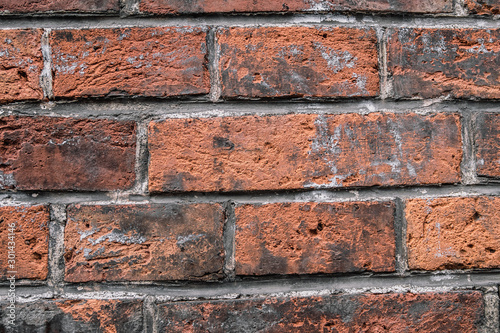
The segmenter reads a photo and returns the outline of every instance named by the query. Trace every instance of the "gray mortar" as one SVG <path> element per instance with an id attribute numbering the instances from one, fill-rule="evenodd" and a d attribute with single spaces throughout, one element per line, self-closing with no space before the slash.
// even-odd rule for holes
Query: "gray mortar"
<path id="1" fill-rule="evenodd" d="M 217 33 L 217 27 L 210 29 L 207 35 L 208 62 L 208 68 L 210 76 L 210 101 L 215 102 L 219 100 L 221 95 L 221 87 L 219 67 L 220 53 L 220 49 L 217 40 L 216 31 Z"/>
<path id="2" fill-rule="evenodd" d="M 48 264 L 49 272 L 47 282 L 50 287 L 53 287 L 56 294 L 62 291 L 62 285 L 64 281 L 65 268 L 64 251 L 64 231 L 67 217 L 66 216 L 66 206 L 59 204 L 52 204 L 50 207 L 49 242 Z"/>
<path id="3" fill-rule="evenodd" d="M 235 260 L 234 256 L 235 246 L 235 223 L 234 204 L 231 200 L 224 203 L 225 216 L 224 233 L 224 247 L 225 253 L 224 268 L 224 272 L 227 281 L 234 281 L 235 277 Z"/>
<path id="4" fill-rule="evenodd" d="M 499 316 L 500 318 L 499 310 L 500 304 L 498 292 L 498 287 L 494 286 L 493 287 L 485 288 L 485 293 L 484 297 L 485 305 L 485 323 L 479 333 L 499 333 L 500 331 Z"/>
<path id="5" fill-rule="evenodd" d="M 404 214 L 405 204 L 400 198 L 396 198 L 395 202 L 396 206 L 395 219 L 394 224 L 396 241 L 395 245 L 396 249 L 395 257 L 396 263 L 396 272 L 401 275 L 405 275 L 408 269 L 407 259 L 406 236 L 407 227 L 406 226 L 406 220 Z"/>
<path id="6" fill-rule="evenodd" d="M 463 155 L 461 164 L 462 178 L 462 183 L 466 185 L 476 184 L 479 183 L 476 174 L 476 156 L 474 135 L 476 127 L 474 123 L 474 114 L 467 110 L 462 110 L 461 116 L 462 126 Z"/>

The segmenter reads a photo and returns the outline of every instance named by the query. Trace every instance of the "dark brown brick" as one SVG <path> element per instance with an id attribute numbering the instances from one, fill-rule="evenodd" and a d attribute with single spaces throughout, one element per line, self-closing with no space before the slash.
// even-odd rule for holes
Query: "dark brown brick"
<path id="1" fill-rule="evenodd" d="M 320 12 L 343 11 L 364 11 L 430 13 L 452 12 L 452 0 L 439 0 L 432 2 L 413 0 L 399 0 L 395 1 L 391 0 L 371 0 L 367 1 L 361 0 L 290 0 L 285 2 L 258 0 L 249 1 L 241 0 L 213 0 L 209 1 L 197 0 L 190 1 L 180 0 L 142 0 L 139 7 L 141 11 L 156 14 L 210 13 L 221 13 L 244 12 L 248 13 L 261 12 Z"/>
<path id="2" fill-rule="evenodd" d="M 208 73 L 206 67 L 206 33 L 203 28 L 183 27 L 162 27 L 156 28 L 85 29 L 79 30 L 56 30 L 51 33 L 52 56 L 54 75 L 54 96 L 59 97 L 68 97 L 137 96 L 162 97 L 209 93 Z"/>
<path id="3" fill-rule="evenodd" d="M 15 14 L 24 13 L 49 12 L 75 12 L 89 13 L 107 12 L 105 13 L 113 12 L 118 13 L 120 9 L 120 5 L 119 0 L 0 0 L 0 13 L 5 14 L 11 13 Z"/>
<path id="4" fill-rule="evenodd" d="M 0 313 L 3 320 L 0 324 L 0 332 L 32 333 L 37 332 L 53 333 L 58 332 L 83 332 L 122 333 L 143 333 L 142 300 L 125 300 L 113 299 L 109 300 L 99 299 L 73 300 L 42 300 L 34 302 L 16 303 L 14 326 L 7 326 L 9 311 L 5 303 L 0 305 Z"/>
<path id="5" fill-rule="evenodd" d="M 0 246 L 2 250 L 0 252 L 0 280 L 5 280 L 12 275 L 17 279 L 46 279 L 48 272 L 48 261 L 49 223 L 50 219 L 48 207 L 40 205 L 41 206 L 6 206 L 0 207 Z M 14 233 L 13 240 L 11 237 L 11 227 L 14 227 Z M 14 253 L 14 259 L 9 256 L 11 249 Z M 8 273 L 12 271 L 17 273 Z"/>
<path id="6" fill-rule="evenodd" d="M 393 78 L 395 98 L 428 98 L 448 95 L 458 98 L 472 98 L 495 99 L 500 98 L 500 72 L 494 69 L 500 66 L 500 49 L 499 44 L 500 30 L 450 29 L 424 29 L 403 28 L 394 30 L 389 34 L 388 55 L 388 68 Z"/>
<path id="7" fill-rule="evenodd" d="M 160 327 L 159 332 L 293 332 L 409 332 L 479 332 L 483 318 L 484 302 L 480 292 L 461 291 L 461 292 L 413 294 L 409 293 L 338 295 L 303 297 L 274 297 L 204 302 L 198 301 L 168 303 L 159 306 Z"/>
<path id="8" fill-rule="evenodd" d="M 41 49 L 41 44 L 42 30 L 38 29 L 29 29 L 23 30 L 14 29 L 10 30 L 0 30 L 0 103 L 24 100 L 42 99 L 43 95 L 39 82 L 39 77 L 43 68 L 43 59 Z"/>
<path id="9" fill-rule="evenodd" d="M 485 15 L 496 15 L 500 14 L 500 0 L 465 0 L 465 4 L 470 13 L 474 14 Z"/>
<path id="10" fill-rule="evenodd" d="M 476 156 L 477 160 L 476 164 L 477 174 L 481 176 L 500 177 L 500 114 L 484 113 L 478 113 L 476 117 L 476 134 L 475 141 L 477 152 Z"/>
<path id="11" fill-rule="evenodd" d="M 223 210 L 220 204 L 150 204 L 152 205 L 72 206 L 68 211 L 68 223 L 65 230 L 66 266 L 66 280 L 72 282 L 99 281 L 176 280 L 209 280 L 221 277 L 224 259 L 222 233 L 223 227 Z"/>
<path id="12" fill-rule="evenodd" d="M 486 268 L 500 268 L 500 198 L 492 197 L 478 197 L 476 198 L 458 198 L 416 199 L 408 200 L 406 206 L 408 261 L 410 269 L 432 270 L 441 269 Z"/>
<path id="13" fill-rule="evenodd" d="M 119 121 L 48 117 L 22 117 L 8 116 L 0 119 L 0 188 L 23 190 L 87 190 L 92 191 L 129 189 L 135 181 L 135 148 L 136 134 L 135 123 L 130 121 Z"/>
<path id="14" fill-rule="evenodd" d="M 394 204 L 389 202 L 382 203 L 374 202 L 350 202 L 346 203 L 282 203 L 259 205 L 245 205 L 235 208 L 236 223 L 235 250 L 236 275 L 299 274 L 353 272 L 367 271 L 386 272 L 394 271 L 395 267 Z"/>
<path id="15" fill-rule="evenodd" d="M 290 115 L 228 117 L 197 119 L 171 119 L 151 123 L 149 129 L 150 166 L 149 171 L 149 189 L 154 192 L 197 191 L 233 191 L 344 187 L 360 186 L 452 183 L 460 181 L 461 141 L 459 116 L 455 114 L 418 115 L 413 113 L 400 114 L 386 113 L 371 113 L 366 115 L 352 114 L 322 115 L 298 114 Z"/>
<path id="16" fill-rule="evenodd" d="M 334 97 L 377 96 L 379 92 L 379 80 L 375 31 L 371 29 L 316 27 L 275 27 L 241 28 L 222 29 L 218 33 L 218 41 L 220 45 L 220 68 L 222 84 L 222 96 L 231 98 L 238 97 L 279 97 L 288 96 L 311 97 Z"/>

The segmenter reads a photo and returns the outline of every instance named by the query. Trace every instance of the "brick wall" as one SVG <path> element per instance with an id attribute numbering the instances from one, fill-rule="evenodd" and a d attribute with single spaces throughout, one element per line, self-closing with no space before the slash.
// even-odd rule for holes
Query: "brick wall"
<path id="1" fill-rule="evenodd" d="M 0 0 L 0 332 L 469 332 L 499 332 L 500 230 L 500 1 L 494 0 L 387 1 L 305 0 L 274 1 L 212 0 L 140 0 L 64 1 Z"/>

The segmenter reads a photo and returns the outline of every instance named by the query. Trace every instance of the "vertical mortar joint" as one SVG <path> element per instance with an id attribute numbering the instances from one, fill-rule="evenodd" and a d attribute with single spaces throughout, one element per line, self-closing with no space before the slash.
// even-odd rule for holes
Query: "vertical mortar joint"
<path id="1" fill-rule="evenodd" d="M 230 200 L 223 203 L 225 218 L 223 231 L 224 247 L 225 256 L 224 259 L 224 273 L 227 281 L 234 281 L 235 277 L 235 260 L 234 256 L 235 242 L 235 224 L 234 203 Z"/>
<path id="2" fill-rule="evenodd" d="M 54 98 L 53 91 L 52 61 L 50 41 L 50 37 L 51 29 L 44 29 L 41 40 L 41 48 L 43 60 L 43 68 L 40 77 L 39 81 L 41 86 L 44 98 L 51 100 Z"/>
<path id="3" fill-rule="evenodd" d="M 210 79 L 210 91 L 209 95 L 210 101 L 215 102 L 219 101 L 221 94 L 221 83 L 219 66 L 220 54 L 220 50 L 219 46 L 217 42 L 217 33 L 218 27 L 211 27 L 207 34 L 206 42 L 207 46 L 208 62 L 208 67 Z"/>

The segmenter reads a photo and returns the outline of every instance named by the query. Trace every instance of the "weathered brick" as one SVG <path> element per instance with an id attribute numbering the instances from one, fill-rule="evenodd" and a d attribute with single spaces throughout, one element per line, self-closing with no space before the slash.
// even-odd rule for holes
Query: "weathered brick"
<path id="1" fill-rule="evenodd" d="M 407 200 L 406 205 L 408 262 L 410 269 L 430 270 L 443 269 L 484 268 L 500 268 L 500 198 L 492 197 L 478 197 L 476 198 L 441 198 L 430 200 L 419 199 Z"/>
<path id="2" fill-rule="evenodd" d="M 204 94 L 209 92 L 209 81 L 206 66 L 206 33 L 203 28 L 183 27 L 163 27 L 155 28 L 84 29 L 80 30 L 56 30 L 51 33 L 52 56 L 54 76 L 54 96 L 59 97 L 78 97 L 127 96 L 131 95 L 142 96 L 163 97 L 196 94 Z"/>
<path id="3" fill-rule="evenodd" d="M 120 6 L 119 0 L 0 0 L 0 13 L 4 14 L 11 13 L 17 14 L 22 13 L 51 12 L 81 12 L 85 13 L 106 12 L 119 12 Z"/>
<path id="4" fill-rule="evenodd" d="M 453 183 L 460 180 L 460 164 L 462 155 L 459 116 L 455 114 L 418 115 L 413 113 L 400 114 L 386 113 L 371 113 L 366 115 L 352 114 L 322 115 L 299 114 L 291 115 L 225 117 L 198 119 L 170 119 L 151 123 L 149 127 L 150 166 L 149 171 L 149 189 L 154 192 L 165 191 L 232 191 L 346 187 L 357 186 Z"/>
<path id="5" fill-rule="evenodd" d="M 218 31 L 218 41 L 220 45 L 220 68 L 222 84 L 222 96 L 231 98 L 238 97 L 279 97 L 288 96 L 311 97 L 335 97 L 376 96 L 379 92 L 379 78 L 375 30 L 371 29 L 317 27 L 268 27 L 250 28 L 234 27 Z"/>
<path id="6" fill-rule="evenodd" d="M 43 95 L 39 82 L 39 77 L 43 67 L 43 59 L 41 49 L 41 44 L 42 30 L 38 29 L 32 29 L 20 30 L 15 29 L 11 30 L 0 30 L 0 103 L 24 100 L 41 99 Z"/>
<path id="7" fill-rule="evenodd" d="M 279 203 L 260 205 L 243 205 L 235 208 L 236 223 L 235 250 L 236 275 L 299 274 L 353 272 L 367 271 L 384 272 L 395 271 L 394 203 L 389 202 L 382 203 L 374 202 L 348 202 L 346 203 Z"/>
<path id="8" fill-rule="evenodd" d="M 369 11 L 392 12 L 433 13 L 448 12 L 452 12 L 452 0 L 439 0 L 432 2 L 412 0 L 408 1 L 400 0 L 395 1 L 391 0 L 371 0 L 367 1 L 359 0 L 350 1 L 346 0 L 291 0 L 284 2 L 260 0 L 247 1 L 243 0 L 214 0 L 210 1 L 196 0 L 191 1 L 177 0 L 142 0 L 139 7 L 141 11 L 156 14 L 210 13 L 219 13 L 242 12 L 252 13 L 255 12 L 320 12 L 343 11 Z"/>
<path id="9" fill-rule="evenodd" d="M 0 188 L 6 189 L 29 190 L 115 190 L 131 188 L 135 179 L 135 159 L 136 151 L 135 147 L 136 135 L 135 123 L 130 121 L 120 121 L 49 117 L 24 117 L 8 116 L 0 119 Z"/>
<path id="10" fill-rule="evenodd" d="M 38 205 L 40 206 L 6 206 L 0 207 L 0 245 L 2 250 L 0 252 L 0 279 L 5 280 L 13 274 L 8 271 L 16 271 L 15 275 L 16 279 L 46 279 L 48 270 L 48 239 L 49 235 L 48 226 L 50 218 L 47 206 Z M 14 239 L 9 239 L 11 225 L 14 224 Z M 10 258 L 9 252 L 12 245 L 15 258 Z M 8 262 L 12 259 L 16 262 Z M 11 263 L 15 267 L 10 267 Z"/>
<path id="11" fill-rule="evenodd" d="M 114 333 L 139 333 L 143 331 L 142 300 L 125 300 L 113 299 L 109 300 L 97 299 L 87 299 L 85 300 L 41 300 L 34 302 L 25 302 L 16 304 L 14 326 L 7 326 L 9 311 L 5 303 L 1 304 L 0 309 L 2 320 L 0 324 L 0 332 L 32 333 L 37 332 L 91 332 Z"/>
<path id="12" fill-rule="evenodd" d="M 409 293 L 338 295 L 303 297 L 273 297 L 204 302 L 198 301 L 167 303 L 159 306 L 159 332 L 302 332 L 478 332 L 483 321 L 484 303 L 480 292 L 461 291 L 461 292 L 413 294 Z"/>
<path id="13" fill-rule="evenodd" d="M 496 99 L 500 98 L 500 73 L 496 69 L 500 64 L 500 29 L 479 30 L 473 29 L 424 29 L 403 28 L 393 30 L 389 37 L 388 52 L 388 68 L 393 78 L 394 94 L 396 98 L 428 98 L 447 95 L 458 98 L 473 98 Z"/>
<path id="14" fill-rule="evenodd" d="M 221 204 L 150 204 L 152 205 L 72 206 L 68 211 L 68 222 L 65 233 L 66 280 L 72 282 L 97 281 L 157 280 L 209 280 L 221 277 L 224 258 L 222 233 L 223 227 L 223 210 Z"/>
<path id="15" fill-rule="evenodd" d="M 477 152 L 476 158 L 477 158 L 476 166 L 477 174 L 481 176 L 500 177 L 500 114 L 484 113 L 478 113 L 476 116 L 476 135 L 475 140 Z"/>
<path id="16" fill-rule="evenodd" d="M 470 13 L 474 14 L 485 15 L 496 15 L 500 14 L 500 0 L 465 0 L 465 4 Z"/>

